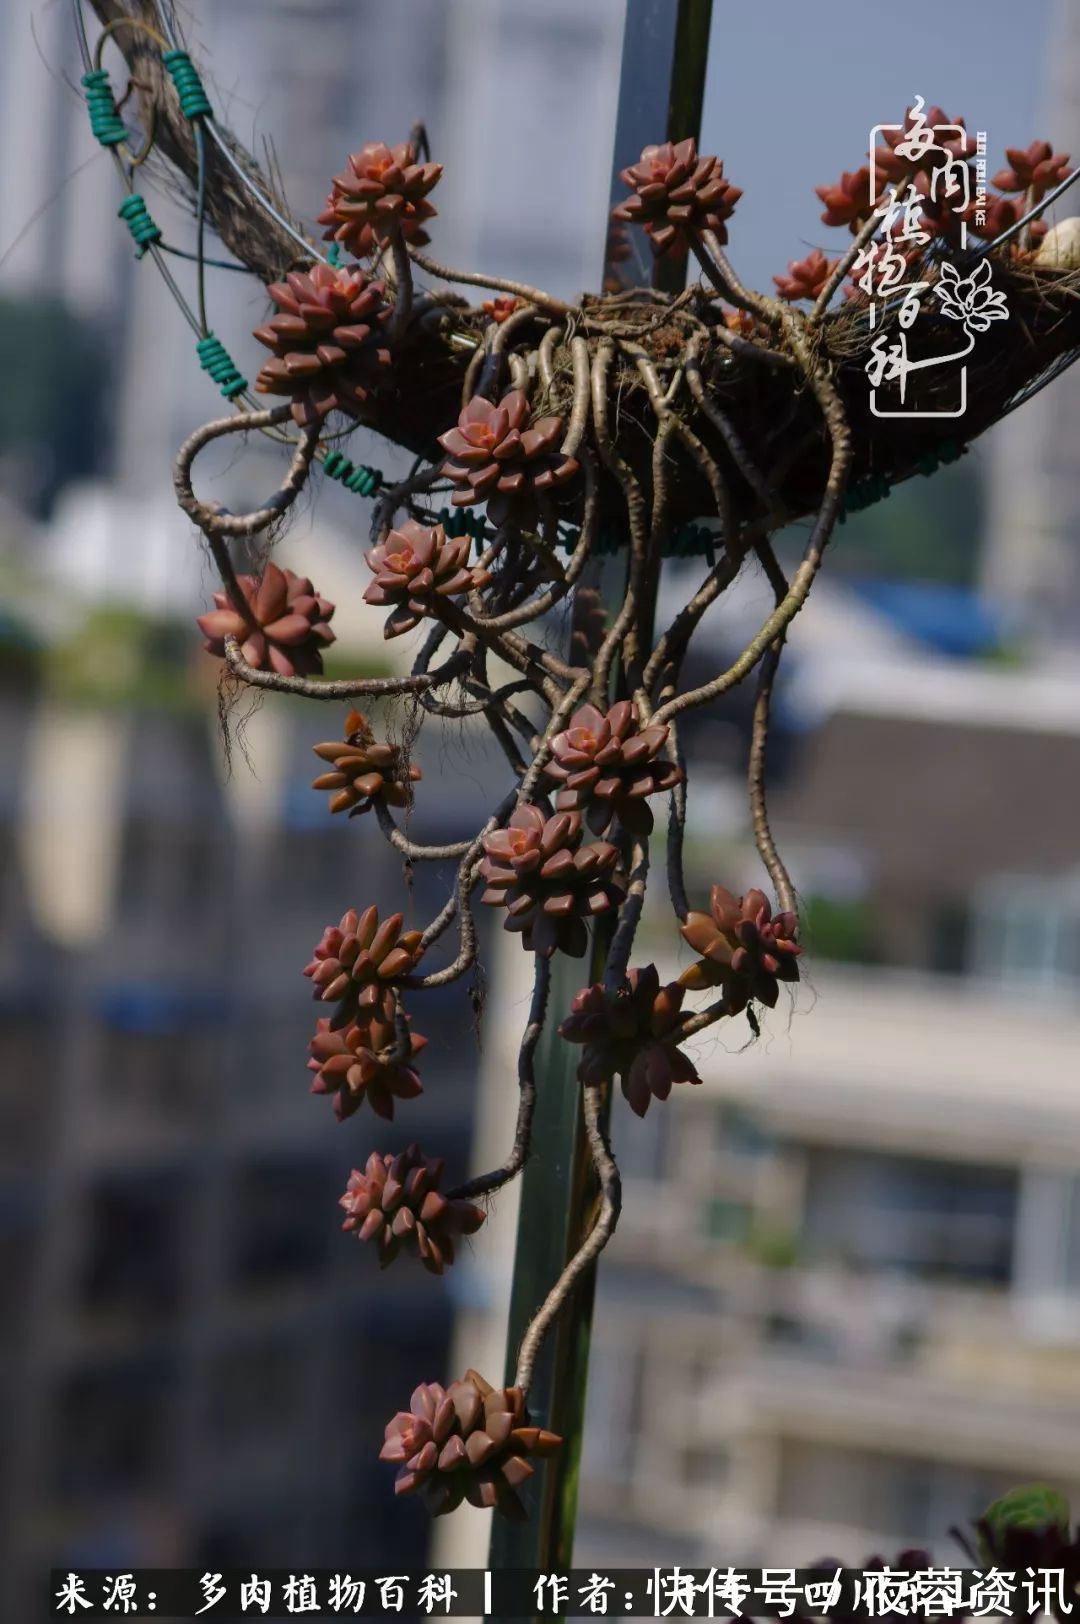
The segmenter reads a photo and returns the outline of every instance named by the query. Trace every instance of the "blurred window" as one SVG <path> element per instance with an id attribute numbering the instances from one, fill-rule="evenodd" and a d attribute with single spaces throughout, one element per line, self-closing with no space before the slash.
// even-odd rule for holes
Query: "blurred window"
<path id="1" fill-rule="evenodd" d="M 1026 989 L 1052 991 L 1074 989 L 1080 977 L 1080 877 L 1075 875 L 1064 879 L 1046 880 L 1028 876 L 1002 876 L 983 888 L 976 903 L 976 927 L 972 934 L 972 970 L 977 974 Z"/>
<path id="2" fill-rule="evenodd" d="M 90 1192 L 87 1208 L 83 1216 L 84 1250 L 80 1295 L 83 1307 L 90 1313 L 126 1314 L 138 1319 L 153 1319 L 170 1314 L 178 1305 L 182 1288 L 182 1245 L 186 1222 L 186 1184 L 174 1170 L 154 1170 L 102 1179 Z"/>
<path id="3" fill-rule="evenodd" d="M 324 1158 L 300 1155 L 267 1157 L 246 1164 L 239 1172 L 234 1185 L 235 1204 L 232 1223 L 234 1242 L 233 1267 L 237 1283 L 267 1287 L 297 1279 L 313 1279 L 327 1262 L 331 1240 L 337 1238 L 333 1218 L 336 1171 Z"/>
<path id="4" fill-rule="evenodd" d="M 810 1255 L 859 1267 L 893 1270 L 921 1277 L 1007 1283 L 1011 1274 L 1018 1182 L 1015 1170 L 918 1158 L 812 1147 L 808 1153 L 804 1230 Z"/>
<path id="5" fill-rule="evenodd" d="M 128 1493 L 151 1485 L 159 1492 L 170 1460 L 170 1406 L 174 1375 L 169 1365 L 155 1359 L 73 1371 L 62 1383 L 57 1397 L 53 1471 L 54 1492 L 63 1497 L 87 1497 L 101 1493 Z"/>

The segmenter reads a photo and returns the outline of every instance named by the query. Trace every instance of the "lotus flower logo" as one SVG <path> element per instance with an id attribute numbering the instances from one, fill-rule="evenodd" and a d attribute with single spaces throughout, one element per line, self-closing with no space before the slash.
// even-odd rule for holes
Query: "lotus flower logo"
<path id="1" fill-rule="evenodd" d="M 1006 319 L 1009 314 L 1004 293 L 990 288 L 991 270 L 989 260 L 983 257 L 969 276 L 961 278 L 955 266 L 946 261 L 941 265 L 940 278 L 933 290 L 940 303 L 941 313 L 951 319 L 962 322 L 969 335 L 986 331 L 993 320 Z"/>

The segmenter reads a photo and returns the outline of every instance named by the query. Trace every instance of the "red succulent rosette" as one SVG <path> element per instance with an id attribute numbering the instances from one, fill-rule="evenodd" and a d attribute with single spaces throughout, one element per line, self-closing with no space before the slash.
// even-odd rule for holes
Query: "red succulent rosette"
<path id="1" fill-rule="evenodd" d="M 646 798 L 676 786 L 686 777 L 677 765 L 659 758 L 671 730 L 665 725 L 651 725 L 639 730 L 632 702 L 619 700 L 606 714 L 588 703 L 575 712 L 568 727 L 553 738 L 551 758 L 544 768 L 547 776 L 564 786 L 557 795 L 556 808 L 560 811 L 583 811 L 590 831 L 601 836 L 616 817 L 628 833 L 645 836 L 653 829 L 653 815 Z"/>
<path id="2" fill-rule="evenodd" d="M 382 383 L 391 358 L 383 330 L 393 311 L 385 302 L 383 284 L 370 281 L 358 266 L 336 268 L 318 263 L 310 272 L 290 272 L 284 282 L 271 284 L 267 290 L 279 310 L 267 324 L 255 330 L 254 338 L 275 352 L 256 377 L 256 392 L 292 396 L 292 415 L 301 426 L 317 421 L 336 408 L 355 414 Z"/>
<path id="3" fill-rule="evenodd" d="M 522 390 L 511 390 L 496 404 L 476 395 L 462 410 L 457 425 L 440 436 L 438 442 L 449 455 L 441 471 L 457 486 L 451 501 L 456 507 L 486 502 L 490 521 L 497 526 L 512 520 L 535 528 L 538 514 L 537 497 L 555 492 L 575 476 L 579 466 L 575 458 L 562 455 L 557 446 L 563 435 L 563 419 L 552 414 L 529 422 L 529 401 Z"/>
<path id="4" fill-rule="evenodd" d="M 601 983 L 582 990 L 574 997 L 570 1014 L 557 1029 L 565 1041 L 585 1045 L 577 1076 L 585 1084 L 596 1084 L 619 1076 L 624 1097 L 636 1115 L 644 1116 L 652 1099 L 667 1100 L 675 1083 L 699 1084 L 701 1080 L 691 1059 L 678 1047 L 684 987 L 675 982 L 661 987 L 655 966 L 629 970 L 627 987 L 611 994 Z"/>
<path id="5" fill-rule="evenodd" d="M 585 921 L 614 907 L 625 892 L 615 873 L 619 853 L 614 845 L 601 840 L 582 847 L 582 820 L 577 812 L 562 812 L 550 817 L 542 807 L 528 804 L 517 807 L 506 828 L 493 831 L 482 838 L 485 854 L 479 870 L 487 885 L 480 902 L 507 908 L 506 930 L 521 933 L 524 947 L 547 959 L 558 949 L 574 957 L 583 957 L 589 941 Z"/>
<path id="6" fill-rule="evenodd" d="M 820 295 L 839 261 L 828 259 L 820 248 L 815 248 L 801 260 L 789 262 L 787 276 L 774 275 L 773 280 L 780 298 L 787 301 L 806 299 L 816 300 Z"/>
<path id="7" fill-rule="evenodd" d="M 375 1242 L 381 1268 L 387 1267 L 403 1250 L 418 1257 L 428 1271 L 440 1275 L 454 1262 L 456 1242 L 463 1236 L 474 1234 L 486 1220 L 485 1211 L 465 1200 L 444 1196 L 438 1189 L 444 1166 L 442 1159 L 426 1158 L 415 1143 L 398 1155 L 371 1153 L 362 1172 L 354 1169 L 339 1203 L 346 1213 L 342 1228 L 365 1242 Z"/>
<path id="8" fill-rule="evenodd" d="M 354 1114 L 366 1100 L 377 1117 L 392 1121 L 395 1101 L 413 1099 L 423 1092 L 419 1076 L 412 1063 L 429 1040 L 410 1031 L 408 1017 L 395 1017 L 390 1007 L 359 1008 L 356 1021 L 336 1031 L 328 1018 L 319 1019 L 309 1047 L 308 1069 L 315 1075 L 310 1092 L 333 1096 L 334 1113 L 340 1122 Z M 400 1022 L 404 1021 L 405 1039 L 403 1044 Z"/>
<path id="9" fill-rule="evenodd" d="M 494 323 L 501 325 L 522 305 L 523 301 L 515 296 L 498 296 L 492 299 L 484 301 L 481 307 Z"/>
<path id="10" fill-rule="evenodd" d="M 467 564 L 472 544 L 469 535 L 450 539 L 441 524 L 427 526 L 410 519 L 389 533 L 385 540 L 366 553 L 367 562 L 375 577 L 364 593 L 365 603 L 392 608 L 384 627 L 384 636 L 389 639 L 414 629 L 424 617 L 433 613 L 438 599 L 461 595 L 484 586 L 490 578 L 489 571 Z"/>
<path id="11" fill-rule="evenodd" d="M 1041 202 L 1044 196 L 1068 176 L 1071 160 L 1069 154 L 1055 153 L 1050 142 L 1035 140 L 1025 149 L 1005 148 L 1008 166 L 997 172 L 992 178 L 991 184 L 1002 192 L 1030 194 L 1025 207 Z"/>
<path id="12" fill-rule="evenodd" d="M 284 676 L 307 676 L 319 674 L 323 670 L 322 650 L 336 639 L 329 625 L 336 606 L 316 594 L 310 580 L 268 562 L 261 577 L 241 575 L 236 578 L 246 606 L 246 615 L 239 611 L 226 591 L 213 594 L 215 610 L 196 618 L 206 640 L 206 651 L 223 658 L 227 636 L 237 639 L 244 660 L 253 668 L 273 671 Z"/>
<path id="13" fill-rule="evenodd" d="M 832 185 L 814 188 L 825 207 L 820 219 L 828 226 L 848 226 L 854 236 L 859 231 L 871 214 L 874 201 L 871 197 L 869 168 L 864 166 L 853 172 L 843 172 L 839 181 Z"/>
<path id="14" fill-rule="evenodd" d="M 393 1021 L 396 1002 L 393 993 L 400 980 L 414 970 L 421 956 L 421 931 L 403 929 L 404 916 L 398 912 L 380 923 L 377 907 L 371 906 L 359 914 L 353 909 L 348 910 L 337 926 L 327 926 L 303 974 L 313 980 L 315 1000 L 339 1005 L 329 1023 L 335 1032 L 358 1017 L 358 1011 L 377 1011 L 388 1023 Z"/>
<path id="15" fill-rule="evenodd" d="M 369 255 L 396 233 L 419 247 L 430 241 L 423 224 L 437 213 L 427 197 L 443 173 L 441 164 L 417 162 L 417 152 L 410 141 L 390 147 L 382 143 L 368 143 L 348 158 L 346 169 L 333 180 L 323 213 L 318 216 L 318 224 L 325 226 L 324 239 L 340 241 L 348 252 L 362 258 Z"/>
<path id="16" fill-rule="evenodd" d="M 527 1514 L 518 1491 L 536 1470 L 528 1457 L 552 1455 L 563 1443 L 559 1436 L 531 1424 L 521 1388 L 495 1388 L 471 1368 L 462 1379 L 445 1388 L 437 1383 L 423 1383 L 413 1391 L 409 1411 L 399 1412 L 387 1425 L 379 1459 L 399 1466 L 394 1489 L 397 1495 L 419 1494 L 433 1516 L 451 1512 L 465 1500 L 523 1521 Z"/>
<path id="17" fill-rule="evenodd" d="M 722 245 L 728 241 L 726 224 L 743 192 L 725 180 L 722 161 L 714 156 L 698 156 L 695 140 L 688 138 L 677 143 L 666 142 L 645 147 L 638 162 L 621 171 L 620 178 L 633 195 L 613 209 L 613 219 L 643 226 L 657 255 L 685 256 L 694 234 L 710 230 Z"/>
<path id="18" fill-rule="evenodd" d="M 721 986 L 728 1014 L 739 1014 L 753 998 L 770 1008 L 778 1002 L 779 983 L 799 981 L 798 958 L 804 950 L 797 942 L 798 921 L 794 912 L 784 911 L 773 916 L 764 892 L 755 888 L 738 898 L 721 885 L 712 886 L 709 912 L 690 911 L 680 928 L 684 939 L 702 958 L 681 975 L 680 984 L 694 991 Z"/>

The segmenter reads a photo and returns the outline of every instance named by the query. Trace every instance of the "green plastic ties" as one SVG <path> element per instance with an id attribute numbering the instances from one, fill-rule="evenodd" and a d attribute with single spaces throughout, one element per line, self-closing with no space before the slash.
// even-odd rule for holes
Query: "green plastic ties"
<path id="1" fill-rule="evenodd" d="M 346 488 L 363 497 L 375 495 L 384 483 L 384 476 L 381 471 L 367 465 L 356 465 L 337 449 L 327 452 L 322 465 L 325 474 L 343 484 Z"/>
<path id="2" fill-rule="evenodd" d="M 219 386 L 221 394 L 230 401 L 246 389 L 247 381 L 239 372 L 220 340 L 211 332 L 200 340 L 196 346 L 202 368 Z"/>
<path id="3" fill-rule="evenodd" d="M 162 60 L 172 79 L 178 94 L 181 111 L 190 120 L 212 115 L 212 108 L 198 73 L 187 52 L 179 48 L 163 53 Z"/>
<path id="4" fill-rule="evenodd" d="M 126 197 L 116 213 L 125 221 L 132 236 L 137 245 L 136 258 L 142 259 L 150 245 L 162 241 L 162 232 L 149 213 L 144 199 L 141 194 L 135 192 Z"/>
<path id="5" fill-rule="evenodd" d="M 115 103 L 107 71 L 103 69 L 97 69 L 83 74 L 81 82 L 86 92 L 86 102 L 92 133 L 104 147 L 114 147 L 127 141 L 128 134 Z"/>

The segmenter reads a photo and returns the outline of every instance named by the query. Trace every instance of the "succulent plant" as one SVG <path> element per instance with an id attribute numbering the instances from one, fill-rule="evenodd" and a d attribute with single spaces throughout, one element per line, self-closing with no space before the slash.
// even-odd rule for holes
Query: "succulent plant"
<path id="1" fill-rule="evenodd" d="M 608 911 L 623 896 L 623 888 L 614 875 L 619 853 L 614 845 L 600 841 L 582 847 L 582 819 L 577 812 L 561 812 L 551 817 L 541 806 L 527 804 L 517 807 L 506 828 L 494 830 L 483 838 L 485 856 L 479 870 L 488 885 L 480 901 L 508 908 L 505 929 L 521 933 L 524 947 L 548 959 L 558 949 L 574 957 L 583 957 L 589 940 L 585 920 Z"/>
<path id="2" fill-rule="evenodd" d="M 293 418 L 302 426 L 318 420 L 334 409 L 355 413 L 381 384 L 391 359 L 382 330 L 393 310 L 384 301 L 382 284 L 371 281 L 358 266 L 334 268 L 319 263 L 309 272 L 290 272 L 284 282 L 270 284 L 268 291 L 279 311 L 267 324 L 255 330 L 254 337 L 274 352 L 257 375 L 255 386 L 257 392 L 291 396 Z"/>
<path id="3" fill-rule="evenodd" d="M 427 197 L 443 173 L 441 164 L 417 162 L 417 153 L 411 141 L 391 147 L 381 143 L 368 143 L 348 158 L 345 171 L 334 178 L 323 213 L 318 216 L 318 224 L 325 226 L 324 239 L 339 241 L 348 252 L 360 257 L 368 256 L 396 232 L 419 247 L 430 240 L 423 224 L 437 213 Z"/>
<path id="4" fill-rule="evenodd" d="M 1063 180 L 1069 173 L 1071 160 L 1069 154 L 1055 153 L 1050 143 L 1036 139 L 1025 149 L 1005 148 L 1008 166 L 997 172 L 992 178 L 991 184 L 1006 193 L 1031 193 L 1031 204 L 1040 202 L 1045 195 Z"/>
<path id="5" fill-rule="evenodd" d="M 457 596 L 482 587 L 489 580 L 489 571 L 467 564 L 472 543 L 468 533 L 458 538 L 449 538 L 441 524 L 427 526 L 409 518 L 366 554 L 367 562 L 375 577 L 364 592 L 364 601 L 377 606 L 392 606 L 384 627 L 384 637 L 392 638 L 414 629 L 424 616 L 431 614 L 434 598 Z"/>
<path id="6" fill-rule="evenodd" d="M 358 1021 L 336 1031 L 328 1018 L 319 1019 L 309 1046 L 308 1068 L 314 1075 L 311 1092 L 334 1095 L 334 1113 L 340 1122 L 353 1115 L 366 1100 L 377 1116 L 392 1121 L 395 1101 L 415 1098 L 423 1091 L 418 1074 L 411 1063 L 426 1045 L 428 1039 L 409 1030 L 408 1017 L 404 1017 L 409 1051 L 403 1058 L 399 1053 L 399 1034 L 392 1006 L 358 1010 Z"/>
<path id="7" fill-rule="evenodd" d="M 550 1457 L 561 1445 L 561 1437 L 531 1424 L 520 1387 L 494 1388 L 473 1369 L 445 1389 L 438 1383 L 422 1384 L 413 1392 L 409 1412 L 399 1412 L 387 1425 L 379 1459 L 399 1466 L 394 1491 L 399 1495 L 419 1494 L 433 1516 L 453 1511 L 465 1499 L 475 1506 L 491 1508 L 521 1521 L 527 1515 L 518 1491 L 535 1470 L 528 1456 Z"/>
<path id="8" fill-rule="evenodd" d="M 854 236 L 869 217 L 873 204 L 871 196 L 869 168 L 864 166 L 853 172 L 843 172 L 839 181 L 833 185 L 815 188 L 816 194 L 825 206 L 821 219 L 827 226 L 848 226 Z"/>
<path id="9" fill-rule="evenodd" d="M 461 1236 L 474 1234 L 487 1218 L 483 1210 L 465 1200 L 448 1198 L 439 1192 L 444 1161 L 425 1157 L 414 1143 L 398 1155 L 371 1153 L 363 1173 L 353 1170 L 340 1204 L 347 1213 L 342 1228 L 355 1233 L 360 1240 L 376 1242 L 380 1266 L 386 1268 L 403 1249 L 418 1256 L 429 1272 L 440 1274 L 454 1262 L 455 1243 Z"/>
<path id="10" fill-rule="evenodd" d="M 393 1022 L 395 1002 L 393 992 L 400 979 L 412 972 L 421 957 L 421 931 L 403 931 L 404 915 L 397 913 L 380 923 L 376 906 L 369 906 L 360 914 L 350 908 L 337 926 L 327 927 L 303 973 L 314 981 L 314 999 L 339 1006 L 330 1020 L 330 1029 L 337 1032 L 356 1018 L 359 1011 L 376 1012 L 386 1021 Z"/>
<path id="11" fill-rule="evenodd" d="M 677 143 L 666 142 L 645 147 L 638 162 L 621 171 L 620 178 L 633 194 L 612 211 L 614 219 L 643 226 L 657 255 L 686 255 L 693 234 L 711 230 L 722 245 L 728 241 L 726 224 L 743 193 L 724 179 L 722 161 L 714 156 L 699 157 L 694 139 L 688 138 Z"/>
<path id="12" fill-rule="evenodd" d="M 321 774 L 312 782 L 312 789 L 332 791 L 328 808 L 332 814 L 347 810 L 353 815 L 365 813 L 378 801 L 389 807 L 404 808 L 412 804 L 411 784 L 420 780 L 422 775 L 419 768 L 407 762 L 399 746 L 377 742 L 364 716 L 354 709 L 347 714 L 343 740 L 316 744 L 313 748 L 315 754 L 332 765 L 330 770 Z"/>
<path id="13" fill-rule="evenodd" d="M 449 455 L 441 470 L 457 487 L 451 501 L 456 507 L 486 502 L 489 520 L 497 526 L 513 519 L 528 526 L 536 526 L 538 494 L 556 491 L 578 472 L 577 459 L 565 456 L 556 448 L 563 433 L 563 419 L 556 415 L 546 416 L 529 423 L 529 402 L 523 391 L 515 389 L 504 395 L 497 405 L 477 395 L 462 410 L 457 425 L 440 436 L 438 442 Z"/>
<path id="14" fill-rule="evenodd" d="M 548 777 L 564 785 L 557 795 L 556 808 L 560 811 L 583 811 L 589 829 L 598 836 L 604 833 L 616 816 L 626 831 L 640 836 L 651 833 L 654 819 L 646 798 L 681 783 L 685 775 L 674 763 L 658 759 L 671 730 L 666 726 L 649 726 L 639 731 L 632 702 L 623 700 L 613 705 L 606 715 L 590 703 L 576 710 L 568 727 L 553 738 L 551 758 L 544 769 Z"/>
<path id="15" fill-rule="evenodd" d="M 227 635 L 237 639 L 244 661 L 256 669 L 268 669 L 285 676 L 309 676 L 323 671 L 322 650 L 336 639 L 329 625 L 336 606 L 316 594 L 310 580 L 268 562 L 261 576 L 241 575 L 236 578 L 249 612 L 245 616 L 235 607 L 227 591 L 213 594 L 215 609 L 196 619 L 206 639 L 205 647 L 208 652 L 223 658 Z"/>
<path id="16" fill-rule="evenodd" d="M 522 302 L 519 298 L 512 296 L 498 296 L 490 300 L 483 301 L 481 308 L 496 324 L 501 324 L 521 306 Z"/>
<path id="17" fill-rule="evenodd" d="M 729 1014 L 738 1014 L 754 998 L 771 1009 L 779 998 L 779 983 L 799 981 L 798 958 L 803 950 L 796 941 L 798 922 L 795 913 L 786 911 L 773 916 L 765 893 L 755 888 L 738 898 L 723 886 L 715 885 L 711 889 L 709 913 L 691 911 L 680 928 L 684 939 L 702 958 L 680 976 L 680 985 L 695 991 L 720 985 Z"/>
<path id="18" fill-rule="evenodd" d="M 661 988 L 655 965 L 628 972 L 628 987 L 610 994 L 601 983 L 582 990 L 573 998 L 570 1015 L 560 1024 L 559 1033 L 566 1041 L 585 1045 L 577 1076 L 584 1083 L 597 1083 L 619 1076 L 624 1097 L 637 1115 L 644 1116 L 652 1098 L 667 1099 L 674 1083 L 687 1082 L 694 1084 L 702 1082 L 691 1059 L 678 1048 L 681 1008 L 686 989 L 675 982 Z"/>
<path id="19" fill-rule="evenodd" d="M 819 247 L 815 248 L 801 260 L 789 262 L 787 276 L 776 276 L 772 277 L 780 298 L 789 301 L 801 299 L 818 299 L 839 260 L 828 260 Z"/>

